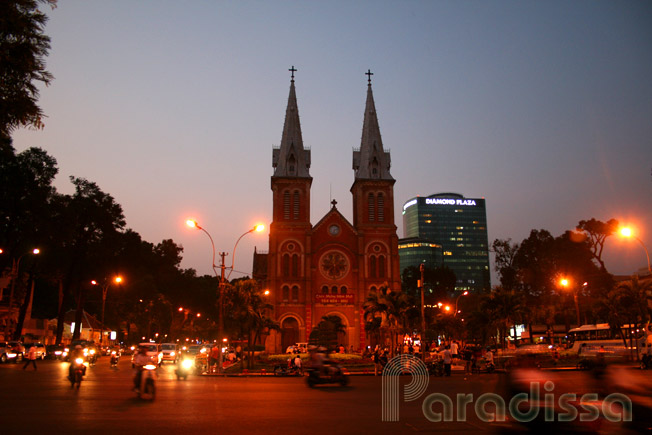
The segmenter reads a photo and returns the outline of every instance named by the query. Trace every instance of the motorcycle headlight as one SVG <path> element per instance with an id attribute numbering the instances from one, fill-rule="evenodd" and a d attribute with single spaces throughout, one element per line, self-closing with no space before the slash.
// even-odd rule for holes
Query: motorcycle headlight
<path id="1" fill-rule="evenodd" d="M 189 359 L 184 359 L 182 363 L 182 367 L 186 369 L 190 369 L 193 365 L 193 361 Z"/>
<path id="2" fill-rule="evenodd" d="M 144 369 L 149 370 L 155 370 L 156 368 L 156 366 L 151 364 L 148 364 L 144 366 Z"/>
<path id="3" fill-rule="evenodd" d="M 93 355 L 97 352 L 93 349 L 91 349 L 90 352 L 91 355 Z"/>
<path id="4" fill-rule="evenodd" d="M 82 358 L 76 358 L 75 361 L 75 363 L 79 365 L 83 364 L 83 362 L 84 362 Z"/>

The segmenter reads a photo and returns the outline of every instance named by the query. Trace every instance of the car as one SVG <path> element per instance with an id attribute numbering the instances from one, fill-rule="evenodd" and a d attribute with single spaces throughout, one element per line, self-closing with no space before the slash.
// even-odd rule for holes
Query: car
<path id="1" fill-rule="evenodd" d="M 66 357 L 68 352 L 64 346 L 58 345 L 47 345 L 46 348 L 46 358 L 51 359 L 55 359 L 62 360 Z"/>
<path id="2" fill-rule="evenodd" d="M 146 347 L 146 355 L 149 356 L 153 363 L 157 364 L 160 367 L 162 359 L 162 354 L 159 350 L 159 346 L 156 343 L 145 342 L 139 343 L 138 347 Z M 132 363 L 132 368 L 135 367 L 134 363 L 134 359 L 137 353 L 138 352 L 134 352 L 131 359 Z"/>
<path id="3" fill-rule="evenodd" d="M 174 343 L 162 343 L 159 348 L 162 355 L 161 361 L 164 362 L 168 361 L 171 362 L 176 363 L 179 357 L 178 345 Z"/>
<path id="4" fill-rule="evenodd" d="M 36 359 L 39 359 L 44 360 L 47 354 L 46 348 L 44 344 L 39 342 L 40 343 L 32 343 L 26 344 L 24 345 L 25 353 L 26 354 L 27 354 L 33 345 L 36 349 Z"/>
<path id="5" fill-rule="evenodd" d="M 307 353 L 308 351 L 308 343 L 295 343 L 294 345 L 288 346 L 286 350 L 286 354 Z"/>
<path id="6" fill-rule="evenodd" d="M 0 360 L 4 363 L 11 361 L 14 362 L 22 361 L 24 357 L 25 349 L 21 342 L 17 341 L 11 341 L 9 342 L 0 342 Z"/>

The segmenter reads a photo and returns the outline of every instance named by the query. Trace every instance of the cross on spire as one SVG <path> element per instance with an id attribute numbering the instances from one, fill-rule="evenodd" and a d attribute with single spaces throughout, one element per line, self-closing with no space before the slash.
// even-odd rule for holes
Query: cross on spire
<path id="1" fill-rule="evenodd" d="M 370 69 L 364 74 L 368 76 L 368 84 L 371 85 L 371 77 L 373 74 L 370 70 Z"/>
<path id="2" fill-rule="evenodd" d="M 294 81 L 294 72 L 295 72 L 298 70 L 293 67 L 295 66 L 292 66 L 289 70 L 291 73 L 291 80 Z"/>

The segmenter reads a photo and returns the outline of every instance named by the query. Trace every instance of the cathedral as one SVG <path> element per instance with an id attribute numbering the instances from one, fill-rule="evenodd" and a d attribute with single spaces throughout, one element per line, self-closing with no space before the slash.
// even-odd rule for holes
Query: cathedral
<path id="1" fill-rule="evenodd" d="M 354 149 L 352 155 L 353 181 L 350 191 L 353 196 L 353 223 L 349 222 L 339 211 L 334 200 L 328 213 L 313 225 L 310 217 L 311 165 L 311 151 L 304 148 L 297 102 L 293 66 L 284 125 L 280 146 L 273 148 L 271 187 L 273 198 L 273 215 L 270 228 L 268 253 L 254 253 L 254 275 L 270 293 L 270 302 L 274 307 L 273 316 L 282 328 L 280 332 L 272 331 L 265 342 L 266 350 L 272 353 L 284 353 L 287 347 L 295 343 L 307 342 L 311 332 L 325 316 L 338 316 L 346 330 L 338 335 L 338 343 L 349 349 L 359 350 L 371 344 L 365 334 L 364 304 L 369 293 L 385 285 L 393 291 L 400 291 L 400 274 L 397 229 L 395 224 L 393 188 L 395 181 L 390 172 L 390 153 L 383 148 L 373 96 L 371 82 L 372 73 L 368 70 L 368 84 L 360 149 Z"/>

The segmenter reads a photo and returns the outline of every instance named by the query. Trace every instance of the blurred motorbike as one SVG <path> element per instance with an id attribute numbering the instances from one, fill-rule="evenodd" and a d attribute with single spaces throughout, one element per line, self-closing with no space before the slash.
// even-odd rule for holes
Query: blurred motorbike
<path id="1" fill-rule="evenodd" d="M 112 350 L 110 356 L 110 366 L 113 367 L 117 367 L 119 360 L 120 356 L 116 350 Z"/>
<path id="2" fill-rule="evenodd" d="M 136 392 L 139 398 L 144 399 L 154 400 L 155 396 L 156 388 L 155 384 L 156 378 L 156 370 L 157 366 L 153 364 L 148 364 L 137 369 L 140 371 L 140 381 L 139 386 Z"/>
<path id="3" fill-rule="evenodd" d="M 342 386 L 348 385 L 349 381 L 348 375 L 345 374 L 341 365 L 332 362 L 330 363 L 325 363 L 322 370 L 311 367 L 307 369 L 308 377 L 307 375 L 306 381 L 309 387 L 314 387 L 315 385 L 322 384 L 338 383 Z"/>
<path id="4" fill-rule="evenodd" d="M 71 387 L 74 387 L 76 383 L 78 388 L 80 386 L 86 371 L 86 367 L 85 367 L 83 358 L 79 357 L 71 362 L 71 367 L 68 378 L 71 383 Z"/>
<path id="5" fill-rule="evenodd" d="M 176 376 L 178 381 L 182 378 L 186 381 L 188 376 L 191 372 L 193 370 L 194 362 L 192 359 L 187 358 L 180 360 L 175 371 Z"/>

